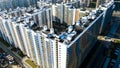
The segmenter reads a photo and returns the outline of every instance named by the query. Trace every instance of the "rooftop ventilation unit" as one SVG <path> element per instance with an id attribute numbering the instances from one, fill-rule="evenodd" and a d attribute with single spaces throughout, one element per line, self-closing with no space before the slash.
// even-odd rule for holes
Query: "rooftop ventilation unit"
<path id="1" fill-rule="evenodd" d="M 12 9 L 10 7 L 9 12 L 12 12 Z"/>
<path id="2" fill-rule="evenodd" d="M 51 28 L 50 31 L 51 34 L 54 34 L 54 28 Z"/>
<path id="3" fill-rule="evenodd" d="M 27 17 L 26 14 L 23 14 L 23 17 Z"/>
<path id="4" fill-rule="evenodd" d="M 80 26 L 81 25 L 79 20 L 78 22 L 77 20 L 76 25 L 76 26 Z"/>
<path id="5" fill-rule="evenodd" d="M 96 14 L 94 12 L 90 12 L 89 14 L 90 16 Z"/>
<path id="6" fill-rule="evenodd" d="M 89 22 L 88 17 L 82 17 L 81 21 L 82 23 L 86 23 Z"/>
<path id="7" fill-rule="evenodd" d="M 33 26 L 34 25 L 34 21 L 31 21 L 30 24 L 30 26 Z"/>
<path id="8" fill-rule="evenodd" d="M 72 31 L 70 35 L 73 36 L 74 36 L 78 33 L 76 31 Z"/>
<path id="9" fill-rule="evenodd" d="M 27 8 L 27 10 L 28 12 L 32 10 L 33 8 L 31 6 Z"/>
<path id="10" fill-rule="evenodd" d="M 29 22 L 29 18 L 27 18 L 24 20 L 28 23 Z"/>
<path id="11" fill-rule="evenodd" d="M 25 7 L 21 9 L 22 13 L 25 14 L 26 8 Z"/>
<path id="12" fill-rule="evenodd" d="M 47 30 L 47 26 L 45 25 L 43 28 L 44 32 L 45 31 Z"/>
<path id="13" fill-rule="evenodd" d="M 72 35 L 67 35 L 67 40 L 71 41 L 72 39 Z"/>
<path id="14" fill-rule="evenodd" d="M 18 21 L 22 20 L 20 19 L 22 18 L 18 17 Z"/>
<path id="15" fill-rule="evenodd" d="M 74 36 L 78 33 L 76 31 L 72 31 L 71 33 L 67 35 L 67 40 L 71 41 L 73 37 Z"/>
<path id="16" fill-rule="evenodd" d="M 9 15 L 10 20 L 12 17 L 12 15 Z"/>
<path id="17" fill-rule="evenodd" d="M 6 15 L 5 13 L 2 14 L 4 18 Z"/>
<path id="18" fill-rule="evenodd" d="M 59 35 L 59 39 L 64 40 L 66 39 L 67 33 L 64 32 Z"/>
<path id="19" fill-rule="evenodd" d="M 16 21 L 16 17 L 13 17 L 13 20 Z"/>
<path id="20" fill-rule="evenodd" d="M 20 10 L 20 8 L 18 7 L 15 9 Z"/>
<path id="21" fill-rule="evenodd" d="M 96 17 L 96 15 L 92 15 L 92 18 L 90 19 L 94 20 Z"/>
<path id="22" fill-rule="evenodd" d="M 87 16 L 89 18 L 87 19 L 91 19 L 93 20 L 97 17 L 96 16 L 94 12 L 89 12 L 91 13 Z"/>
<path id="23" fill-rule="evenodd" d="M 81 25 L 81 28 L 84 28 L 84 25 Z"/>
<path id="24" fill-rule="evenodd" d="M 69 33 L 73 30 L 73 26 L 71 24 L 68 28 L 68 33 Z"/>
<path id="25" fill-rule="evenodd" d="M 39 10 L 35 9 L 34 8 L 34 12 L 37 12 Z"/>

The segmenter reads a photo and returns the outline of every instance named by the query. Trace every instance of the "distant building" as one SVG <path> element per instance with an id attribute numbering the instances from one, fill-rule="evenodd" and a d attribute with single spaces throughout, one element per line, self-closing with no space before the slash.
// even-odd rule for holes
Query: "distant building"
<path id="1" fill-rule="evenodd" d="M 63 17 L 64 11 L 64 5 L 63 4 L 59 4 L 59 3 L 55 5 L 52 5 L 52 9 L 53 13 L 52 12 L 53 17 L 53 21 L 54 21 L 58 22 L 63 23 L 63 21 L 64 15 Z"/>
<path id="2" fill-rule="evenodd" d="M 21 7 L 28 7 L 29 5 L 34 6 L 37 4 L 37 0 L 1 0 L 0 3 L 0 8 L 3 9 L 10 9 L 8 8 L 14 9 L 18 7 L 18 6 Z"/>

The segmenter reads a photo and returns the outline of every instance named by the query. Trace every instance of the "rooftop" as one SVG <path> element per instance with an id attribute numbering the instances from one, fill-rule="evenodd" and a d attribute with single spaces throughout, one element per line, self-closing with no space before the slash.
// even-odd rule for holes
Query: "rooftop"
<path id="1" fill-rule="evenodd" d="M 48 7 L 46 6 L 39 9 L 34 7 L 23 8 L 19 8 L 19 7 L 14 10 L 11 9 L 8 11 L 5 10 L 1 16 L 3 19 L 7 19 L 8 18 L 12 19 L 12 21 L 19 24 L 20 23 L 24 24 L 24 27 L 26 27 L 34 31 L 41 31 L 41 30 L 50 37 L 53 38 L 53 36 L 57 38 L 59 38 L 60 42 L 64 42 L 66 43 L 67 41 L 67 44 L 70 44 L 71 42 L 72 41 L 79 35 L 87 28 L 94 22 L 92 21 L 95 21 L 111 3 L 106 3 L 108 4 L 102 5 L 98 8 L 94 9 L 91 9 L 81 10 L 79 11 L 84 13 L 84 15 L 76 22 L 74 22 L 76 23 L 72 25 L 68 25 L 64 23 L 62 24 L 53 22 L 53 28 L 48 29 L 46 26 L 44 26 L 40 27 L 37 23 L 36 24 L 34 20 L 31 16 L 31 15 L 37 13 L 35 12 L 39 12 L 48 9 L 46 8 L 50 8 L 48 5 Z M 11 11 L 13 11 L 18 12 L 18 16 L 15 15 L 17 14 L 12 14 Z M 71 3 L 69 3 L 65 5 L 71 6 L 73 6 L 73 4 L 71 5 Z M 77 9 L 79 8 L 74 8 Z"/>
<path id="2" fill-rule="evenodd" d="M 80 34 L 95 20 L 103 11 L 99 9 L 98 10 L 90 11 L 88 12 L 86 16 L 82 17 L 79 21 L 75 22 L 77 23 L 73 25 L 68 25 L 64 23 L 62 24 L 53 22 L 54 34 L 56 35 L 52 35 L 54 36 L 55 36 L 54 39 L 55 37 L 59 38 L 59 41 L 67 44 L 70 44 L 71 42 L 72 41 Z M 46 31 L 44 30 L 45 33 L 49 35 L 48 36 L 49 38 L 50 31 L 51 30 L 48 31 L 47 29 Z M 51 36 L 50 36 L 51 38 L 52 34 Z"/>

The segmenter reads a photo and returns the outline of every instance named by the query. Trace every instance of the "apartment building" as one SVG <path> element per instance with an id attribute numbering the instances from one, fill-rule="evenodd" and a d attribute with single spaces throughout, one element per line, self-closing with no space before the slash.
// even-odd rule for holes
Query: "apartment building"
<path id="1" fill-rule="evenodd" d="M 108 10 L 104 10 L 109 8 L 107 7 L 109 6 L 104 7 L 100 7 L 91 11 L 87 10 L 85 11 L 79 10 L 79 4 L 75 5 L 77 3 L 65 3 L 67 4 L 62 3 L 58 3 L 51 6 L 42 6 L 41 8 L 31 7 L 31 6 L 27 8 L 19 8 L 19 7 L 15 9 L 4 10 L 0 12 L 0 36 L 14 47 L 18 48 L 31 59 L 38 65 L 42 68 L 78 68 L 84 60 L 87 55 L 93 46 L 96 41 L 102 23 L 103 23 L 105 12 Z M 113 2 L 108 4 L 112 4 L 113 6 Z M 106 8 L 105 9 L 101 9 L 104 8 Z"/>

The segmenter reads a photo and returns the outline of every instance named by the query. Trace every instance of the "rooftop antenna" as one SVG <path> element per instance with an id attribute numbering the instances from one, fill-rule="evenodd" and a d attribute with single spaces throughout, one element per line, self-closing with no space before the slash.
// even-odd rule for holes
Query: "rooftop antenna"
<path id="1" fill-rule="evenodd" d="M 51 28 L 50 31 L 51 34 L 54 34 L 54 28 Z"/>

